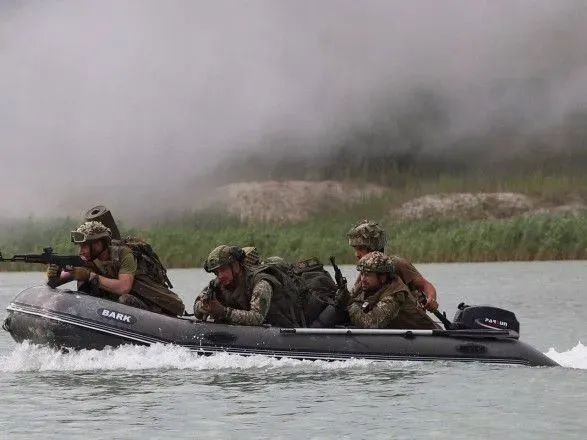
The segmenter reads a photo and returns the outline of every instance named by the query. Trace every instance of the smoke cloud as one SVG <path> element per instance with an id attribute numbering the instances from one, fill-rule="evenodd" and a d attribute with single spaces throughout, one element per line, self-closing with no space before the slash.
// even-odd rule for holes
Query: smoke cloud
<path id="1" fill-rule="evenodd" d="M 65 0 L 54 2 L 8 0 L 0 5 L 0 170 L 2 178 L 0 215 L 76 213 L 98 202 L 115 209 L 191 206 L 199 196 L 196 189 L 185 191 L 191 181 L 229 159 L 244 157 L 260 148 L 280 148 L 267 140 L 283 138 L 299 149 L 287 154 L 321 154 L 320 146 L 337 144 L 354 127 L 369 127 L 384 108 L 404 105 L 418 90 L 433 91 L 448 109 L 447 121 L 423 151 L 445 147 L 460 137 L 488 132 L 508 122 L 530 132 L 560 125 L 570 115 L 587 107 L 587 4 L 582 0 L 413 1 L 392 0 L 204 1 L 107 0 L 98 2 Z"/>

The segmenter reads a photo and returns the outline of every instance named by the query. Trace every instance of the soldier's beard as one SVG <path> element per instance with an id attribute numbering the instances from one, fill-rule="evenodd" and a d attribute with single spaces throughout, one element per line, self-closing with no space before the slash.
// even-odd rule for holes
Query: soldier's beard
<path id="1" fill-rule="evenodd" d="M 365 295 L 366 296 L 370 296 L 374 294 L 380 290 L 381 286 L 382 285 L 369 286 L 371 285 L 363 284 L 362 288 Z"/>
<path id="2" fill-rule="evenodd" d="M 235 278 L 234 280 L 234 277 L 232 281 L 228 283 L 223 285 L 223 287 L 227 290 L 231 291 L 235 290 L 237 284 Z"/>
<path id="3" fill-rule="evenodd" d="M 234 291 L 237 287 L 239 283 L 243 273 L 242 271 L 237 274 L 234 273 L 234 270 L 233 272 L 233 276 L 231 281 L 223 285 L 224 288 L 229 291 Z"/>

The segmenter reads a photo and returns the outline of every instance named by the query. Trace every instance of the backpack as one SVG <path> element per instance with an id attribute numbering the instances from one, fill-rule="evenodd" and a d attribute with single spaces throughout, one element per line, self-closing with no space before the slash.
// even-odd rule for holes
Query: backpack
<path id="1" fill-rule="evenodd" d="M 306 292 L 305 286 L 298 284 L 297 280 L 293 278 L 289 268 L 285 265 L 279 263 L 273 264 L 261 264 L 255 267 L 249 272 L 252 283 L 260 279 L 264 279 L 269 282 L 285 303 L 290 305 L 289 310 L 282 310 L 285 319 L 291 321 L 287 324 L 282 324 L 282 326 L 305 326 L 304 307 Z"/>
<path id="2" fill-rule="evenodd" d="M 304 311 L 307 324 L 311 325 L 312 323 L 328 305 L 333 305 L 337 287 L 329 272 L 324 269 L 323 265 L 315 256 L 308 259 L 296 262 L 294 266 L 294 273 L 296 277 L 301 279 L 307 287 L 307 293 L 304 303 Z"/>
<path id="3" fill-rule="evenodd" d="M 152 248 L 151 245 L 141 238 L 129 236 L 120 240 L 113 240 L 113 246 L 125 246 L 131 249 L 133 255 L 137 261 L 137 264 L 141 272 L 148 278 L 155 283 L 170 288 L 174 288 L 167 275 L 167 269 L 161 262 L 158 256 Z"/>

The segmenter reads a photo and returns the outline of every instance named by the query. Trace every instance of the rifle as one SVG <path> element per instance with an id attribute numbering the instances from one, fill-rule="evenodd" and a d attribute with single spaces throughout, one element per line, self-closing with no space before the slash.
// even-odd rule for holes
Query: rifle
<path id="1" fill-rule="evenodd" d="M 335 281 L 339 289 L 346 289 L 347 287 L 347 281 L 345 277 L 343 276 L 341 271 L 335 261 L 335 257 L 331 255 L 329 259 L 333 268 L 335 276 Z"/>
<path id="2" fill-rule="evenodd" d="M 4 258 L 0 251 L 0 261 L 11 262 L 18 262 L 42 264 L 55 264 L 61 268 L 68 267 L 78 267 L 86 265 L 87 262 L 77 255 L 58 255 L 53 253 L 53 249 L 50 247 L 44 248 L 42 254 L 16 254 L 9 258 Z"/>
<path id="3" fill-rule="evenodd" d="M 216 297 L 219 291 L 219 287 L 216 281 L 216 279 L 214 279 L 209 282 L 208 287 L 203 290 L 201 294 L 203 302 L 204 301 L 208 301 L 216 299 Z"/>
<path id="4" fill-rule="evenodd" d="M 335 304 L 329 304 L 324 308 L 320 314 L 309 326 L 310 328 L 329 327 L 333 327 L 348 321 L 348 317 L 344 303 L 347 301 L 339 297 L 339 292 L 343 292 L 348 296 L 347 281 L 335 261 L 335 257 L 331 256 L 329 259 L 334 271 L 337 288 L 337 293 L 335 296 Z"/>
<path id="5" fill-rule="evenodd" d="M 48 265 L 52 264 L 57 265 L 59 268 L 87 266 L 87 262 L 77 255 L 58 255 L 53 253 L 53 247 L 46 247 L 41 254 L 16 254 L 9 258 L 4 258 L 0 251 L 0 262 L 20 262 L 36 264 L 44 264 Z M 57 280 L 50 280 L 48 284 L 52 287 L 55 287 L 55 282 L 59 280 L 57 276 Z"/>
<path id="6" fill-rule="evenodd" d="M 219 286 L 216 279 L 212 279 L 209 283 L 207 287 L 203 289 L 199 296 L 198 296 L 204 304 L 209 301 L 215 300 L 219 291 Z M 204 314 L 200 319 L 206 322 L 211 315 Z"/>

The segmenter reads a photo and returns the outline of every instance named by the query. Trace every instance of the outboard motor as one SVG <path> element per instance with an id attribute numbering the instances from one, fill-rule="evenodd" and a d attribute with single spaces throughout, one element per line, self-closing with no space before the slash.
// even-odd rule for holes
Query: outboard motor
<path id="1" fill-rule="evenodd" d="M 458 310 L 455 315 L 452 325 L 452 329 L 479 329 L 502 330 L 508 330 L 516 332 L 519 336 L 520 327 L 519 323 L 514 313 L 504 309 L 488 306 L 470 306 L 463 303 L 458 305 Z"/>

